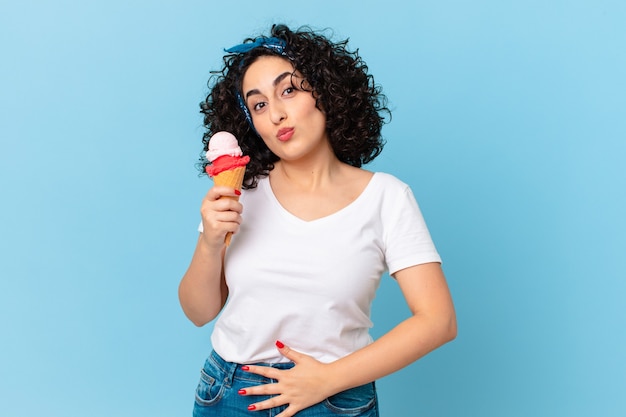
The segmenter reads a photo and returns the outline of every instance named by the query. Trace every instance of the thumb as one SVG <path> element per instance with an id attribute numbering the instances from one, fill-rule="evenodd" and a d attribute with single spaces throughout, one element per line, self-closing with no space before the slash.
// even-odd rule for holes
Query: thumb
<path id="1" fill-rule="evenodd" d="M 276 346 L 281 354 L 295 363 L 298 363 L 305 355 L 301 353 L 291 349 L 290 347 L 285 345 L 285 344 L 278 340 L 276 342 Z"/>

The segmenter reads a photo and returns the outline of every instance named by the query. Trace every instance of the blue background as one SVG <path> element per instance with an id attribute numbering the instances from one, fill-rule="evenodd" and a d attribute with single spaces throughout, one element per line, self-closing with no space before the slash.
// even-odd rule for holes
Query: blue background
<path id="1" fill-rule="evenodd" d="M 626 168 L 626 8 L 623 1 L 361 1 L 268 1 L 3 1 L 0 10 L 0 188 L 3 198 L 0 207 L 0 413 L 4 416 L 189 416 L 199 369 L 209 349 L 210 325 L 199 330 L 184 318 L 177 301 L 177 286 L 194 249 L 200 200 L 211 183 L 193 167 L 201 150 L 202 126 L 197 104 L 204 98 L 209 71 L 220 66 L 222 49 L 266 30 L 273 22 L 334 28 L 335 40 L 350 38 L 389 97 L 395 116 L 384 132 L 389 144 L 370 169 L 391 172 L 413 187 L 441 254 L 458 311 L 458 340 L 378 383 L 383 416 L 622 416 L 626 414 L 626 282 Z M 374 307 L 375 335 L 380 335 L 408 314 L 394 281 L 386 277 Z"/>

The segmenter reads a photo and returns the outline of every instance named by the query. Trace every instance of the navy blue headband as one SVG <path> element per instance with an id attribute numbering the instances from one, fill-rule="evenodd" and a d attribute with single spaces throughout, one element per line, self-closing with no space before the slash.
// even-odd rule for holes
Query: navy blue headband
<path id="1" fill-rule="evenodd" d="M 240 54 L 245 53 L 249 51 L 258 47 L 264 47 L 268 49 L 273 50 L 280 54 L 284 54 L 284 50 L 286 46 L 286 42 L 282 39 L 274 37 L 260 37 L 252 42 L 248 42 L 237 45 L 234 46 L 225 50 L 225 52 L 236 54 Z"/>
<path id="2" fill-rule="evenodd" d="M 287 44 L 285 40 L 274 37 L 260 37 L 251 42 L 240 44 L 224 50 L 225 52 L 233 54 L 244 54 L 258 47 L 263 47 L 284 56 L 286 55 L 285 50 Z M 239 106 L 243 112 L 247 121 L 253 130 L 258 135 L 252 121 L 251 115 L 239 90 L 237 88 L 236 93 Z"/>

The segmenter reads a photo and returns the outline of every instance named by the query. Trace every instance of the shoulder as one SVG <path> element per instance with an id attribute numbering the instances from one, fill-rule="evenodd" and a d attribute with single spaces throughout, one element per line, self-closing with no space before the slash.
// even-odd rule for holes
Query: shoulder
<path id="1" fill-rule="evenodd" d="M 417 202 L 413 192 L 409 185 L 392 174 L 381 172 L 376 172 L 373 176 L 369 188 L 370 195 L 375 198 L 383 216 L 388 216 L 405 215 L 408 213 L 418 212 L 419 210 Z"/>
<path id="2" fill-rule="evenodd" d="M 409 185 L 404 182 L 396 177 L 394 175 L 382 172 L 375 172 L 372 178 L 372 186 L 380 189 L 387 192 L 394 193 L 403 193 L 411 189 L 410 188 Z"/>
<path id="3" fill-rule="evenodd" d="M 393 191 L 409 189 L 409 186 L 405 183 L 393 175 L 388 173 L 376 171 L 371 171 L 361 168 L 351 166 L 344 164 L 345 173 L 343 176 L 343 181 L 358 183 L 365 185 L 366 183 L 371 187 L 385 188 L 385 189 L 390 187 Z"/>

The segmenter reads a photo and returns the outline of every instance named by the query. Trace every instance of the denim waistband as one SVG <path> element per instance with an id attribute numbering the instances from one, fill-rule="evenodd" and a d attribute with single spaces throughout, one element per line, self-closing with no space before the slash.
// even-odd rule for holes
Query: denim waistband
<path id="1" fill-rule="evenodd" d="M 225 381 L 231 386 L 233 379 L 235 379 L 261 383 L 275 382 L 275 381 L 257 374 L 242 370 L 243 366 L 248 365 L 265 366 L 280 369 L 289 369 L 296 365 L 292 362 L 276 363 L 256 362 L 258 363 L 243 364 L 235 363 L 227 361 L 221 357 L 218 353 L 212 350 L 208 358 L 208 359 L 224 373 Z"/>

